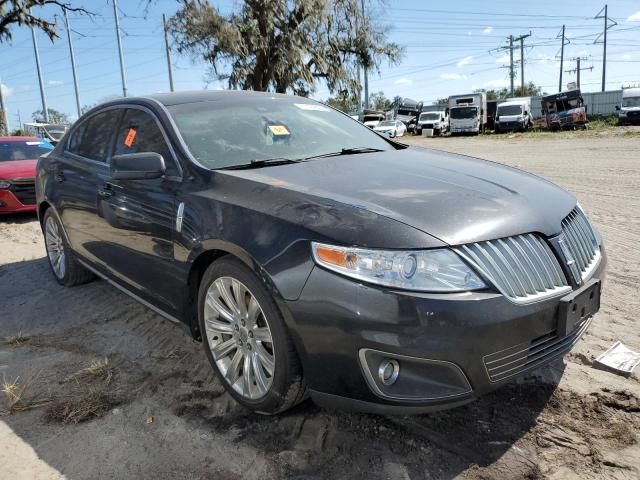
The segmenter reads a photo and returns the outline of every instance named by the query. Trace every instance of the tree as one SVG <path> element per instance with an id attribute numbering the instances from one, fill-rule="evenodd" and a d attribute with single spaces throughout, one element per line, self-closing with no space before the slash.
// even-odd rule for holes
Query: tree
<path id="1" fill-rule="evenodd" d="M 52 108 L 47 108 L 48 116 L 48 122 L 55 124 L 65 124 L 69 122 L 67 115 Z M 33 122 L 41 123 L 45 123 L 43 112 L 43 110 L 38 110 L 32 113 Z"/>
<path id="2" fill-rule="evenodd" d="M 351 96 L 344 92 L 342 92 L 334 97 L 329 97 L 324 103 L 332 107 L 340 110 L 346 113 L 350 113 L 358 110 L 359 106 L 357 98 L 353 96 Z"/>
<path id="3" fill-rule="evenodd" d="M 440 98 L 436 99 L 433 103 L 433 105 L 447 105 L 448 103 L 448 98 L 446 97 L 444 98 Z"/>
<path id="4" fill-rule="evenodd" d="M 498 90 L 493 89 L 489 90 L 481 89 L 474 90 L 474 93 L 486 92 L 487 96 L 487 100 L 496 100 L 514 97 L 519 97 L 538 96 L 547 94 L 545 93 L 540 86 L 536 86 L 533 82 L 529 82 L 524 88 L 518 87 L 514 88 L 514 92 L 512 96 L 510 89 L 505 87 Z"/>
<path id="5" fill-rule="evenodd" d="M 79 12 L 90 16 L 94 14 L 81 7 L 72 7 L 70 2 L 66 2 L 62 0 L 0 0 L 0 43 L 11 40 L 12 36 L 11 27 L 15 25 L 31 27 L 39 29 L 49 36 L 51 41 L 58 37 L 56 29 L 56 25 L 55 21 L 51 22 L 32 14 L 31 8 L 52 5 L 60 7 L 63 11 L 74 12 Z"/>
<path id="6" fill-rule="evenodd" d="M 362 15 L 359 0 L 245 0 L 239 10 L 227 16 L 223 15 L 206 0 L 182 0 L 182 6 L 168 23 L 179 52 L 186 53 L 210 63 L 210 77 L 214 80 L 225 80 L 231 89 L 246 89 L 262 91 L 288 92 L 305 96 L 315 91 L 317 80 L 323 79 L 331 93 L 347 91 L 347 95 L 354 96 L 360 91 L 360 81 L 357 73 L 358 65 L 376 72 L 384 59 L 392 65 L 399 63 L 404 51 L 398 44 L 387 41 L 387 29 L 375 23 L 371 15 Z"/>
<path id="7" fill-rule="evenodd" d="M 387 99 L 382 91 L 370 94 L 369 100 L 370 104 L 374 109 L 383 111 L 391 109 L 394 105 L 393 100 Z"/>

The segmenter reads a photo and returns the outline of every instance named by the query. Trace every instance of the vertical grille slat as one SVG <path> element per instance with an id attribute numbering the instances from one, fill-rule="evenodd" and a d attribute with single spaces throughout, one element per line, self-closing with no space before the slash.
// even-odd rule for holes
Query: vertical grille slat
<path id="1" fill-rule="evenodd" d="M 454 247 L 455 251 L 473 265 L 479 273 L 509 299 L 517 303 L 527 303 L 558 295 L 572 288 L 556 255 L 546 239 L 534 232 L 497 239 L 479 242 Z M 574 257 L 578 270 L 572 267 L 573 275 L 581 274 L 583 280 L 588 277 L 600 261 L 600 249 L 595 232 L 582 210 L 578 206 L 561 221 L 564 257 Z"/>
<path id="2" fill-rule="evenodd" d="M 600 250 L 595 233 L 584 213 L 578 206 L 562 221 L 562 231 L 566 240 L 566 245 L 573 256 L 580 273 L 583 280 L 588 277 L 599 261 L 600 255 Z"/>
<path id="3" fill-rule="evenodd" d="M 455 247 L 456 251 L 470 262 L 507 297 L 516 302 L 528 302 L 550 296 L 556 295 L 570 288 L 558 261 L 551 251 L 545 240 L 534 234 L 526 234 L 494 240 L 481 242 Z"/>

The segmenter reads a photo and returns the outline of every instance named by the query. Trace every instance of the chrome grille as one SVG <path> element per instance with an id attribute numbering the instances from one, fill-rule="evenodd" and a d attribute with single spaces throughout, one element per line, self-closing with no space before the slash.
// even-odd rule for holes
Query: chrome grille
<path id="1" fill-rule="evenodd" d="M 600 256 L 600 250 L 595 233 L 584 213 L 578 206 L 562 221 L 562 230 L 566 244 L 574 258 L 576 267 L 577 267 L 583 280 L 589 276 L 599 260 Z"/>
<path id="2" fill-rule="evenodd" d="M 497 289 L 511 300 L 520 303 L 527 303 L 558 294 L 570 289 L 568 282 L 557 259 L 544 239 L 534 234 L 524 234 L 501 239 L 479 242 L 458 247 L 454 249 L 490 280 Z"/>

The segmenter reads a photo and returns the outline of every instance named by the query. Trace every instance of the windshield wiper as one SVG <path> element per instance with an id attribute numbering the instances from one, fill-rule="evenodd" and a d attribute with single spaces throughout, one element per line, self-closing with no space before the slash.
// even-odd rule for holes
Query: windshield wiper
<path id="1" fill-rule="evenodd" d="M 221 170 L 236 170 L 247 169 L 260 168 L 270 166 L 286 165 L 287 164 L 298 163 L 302 161 L 301 159 L 290 159 L 279 157 L 276 158 L 252 160 L 250 163 L 243 164 L 233 165 L 226 167 L 221 168 Z"/>
<path id="2" fill-rule="evenodd" d="M 385 150 L 377 148 L 369 147 L 350 147 L 348 148 L 343 148 L 338 152 L 334 152 L 306 157 L 305 160 L 317 158 L 324 158 L 343 155 L 347 155 L 365 153 L 381 152 Z"/>

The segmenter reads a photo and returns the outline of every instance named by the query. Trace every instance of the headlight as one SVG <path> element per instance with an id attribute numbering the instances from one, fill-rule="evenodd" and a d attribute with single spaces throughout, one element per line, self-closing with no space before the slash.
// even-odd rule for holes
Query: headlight
<path id="1" fill-rule="evenodd" d="M 0 189 L 6 189 L 10 188 L 11 184 L 10 182 L 4 180 L 0 180 Z"/>
<path id="2" fill-rule="evenodd" d="M 335 246 L 312 242 L 312 248 L 314 259 L 318 264 L 338 273 L 363 281 L 408 290 L 438 292 L 455 292 L 481 289 L 487 287 L 472 269 L 463 262 L 459 256 L 447 249 L 438 249 L 418 251 L 389 251 Z"/>

